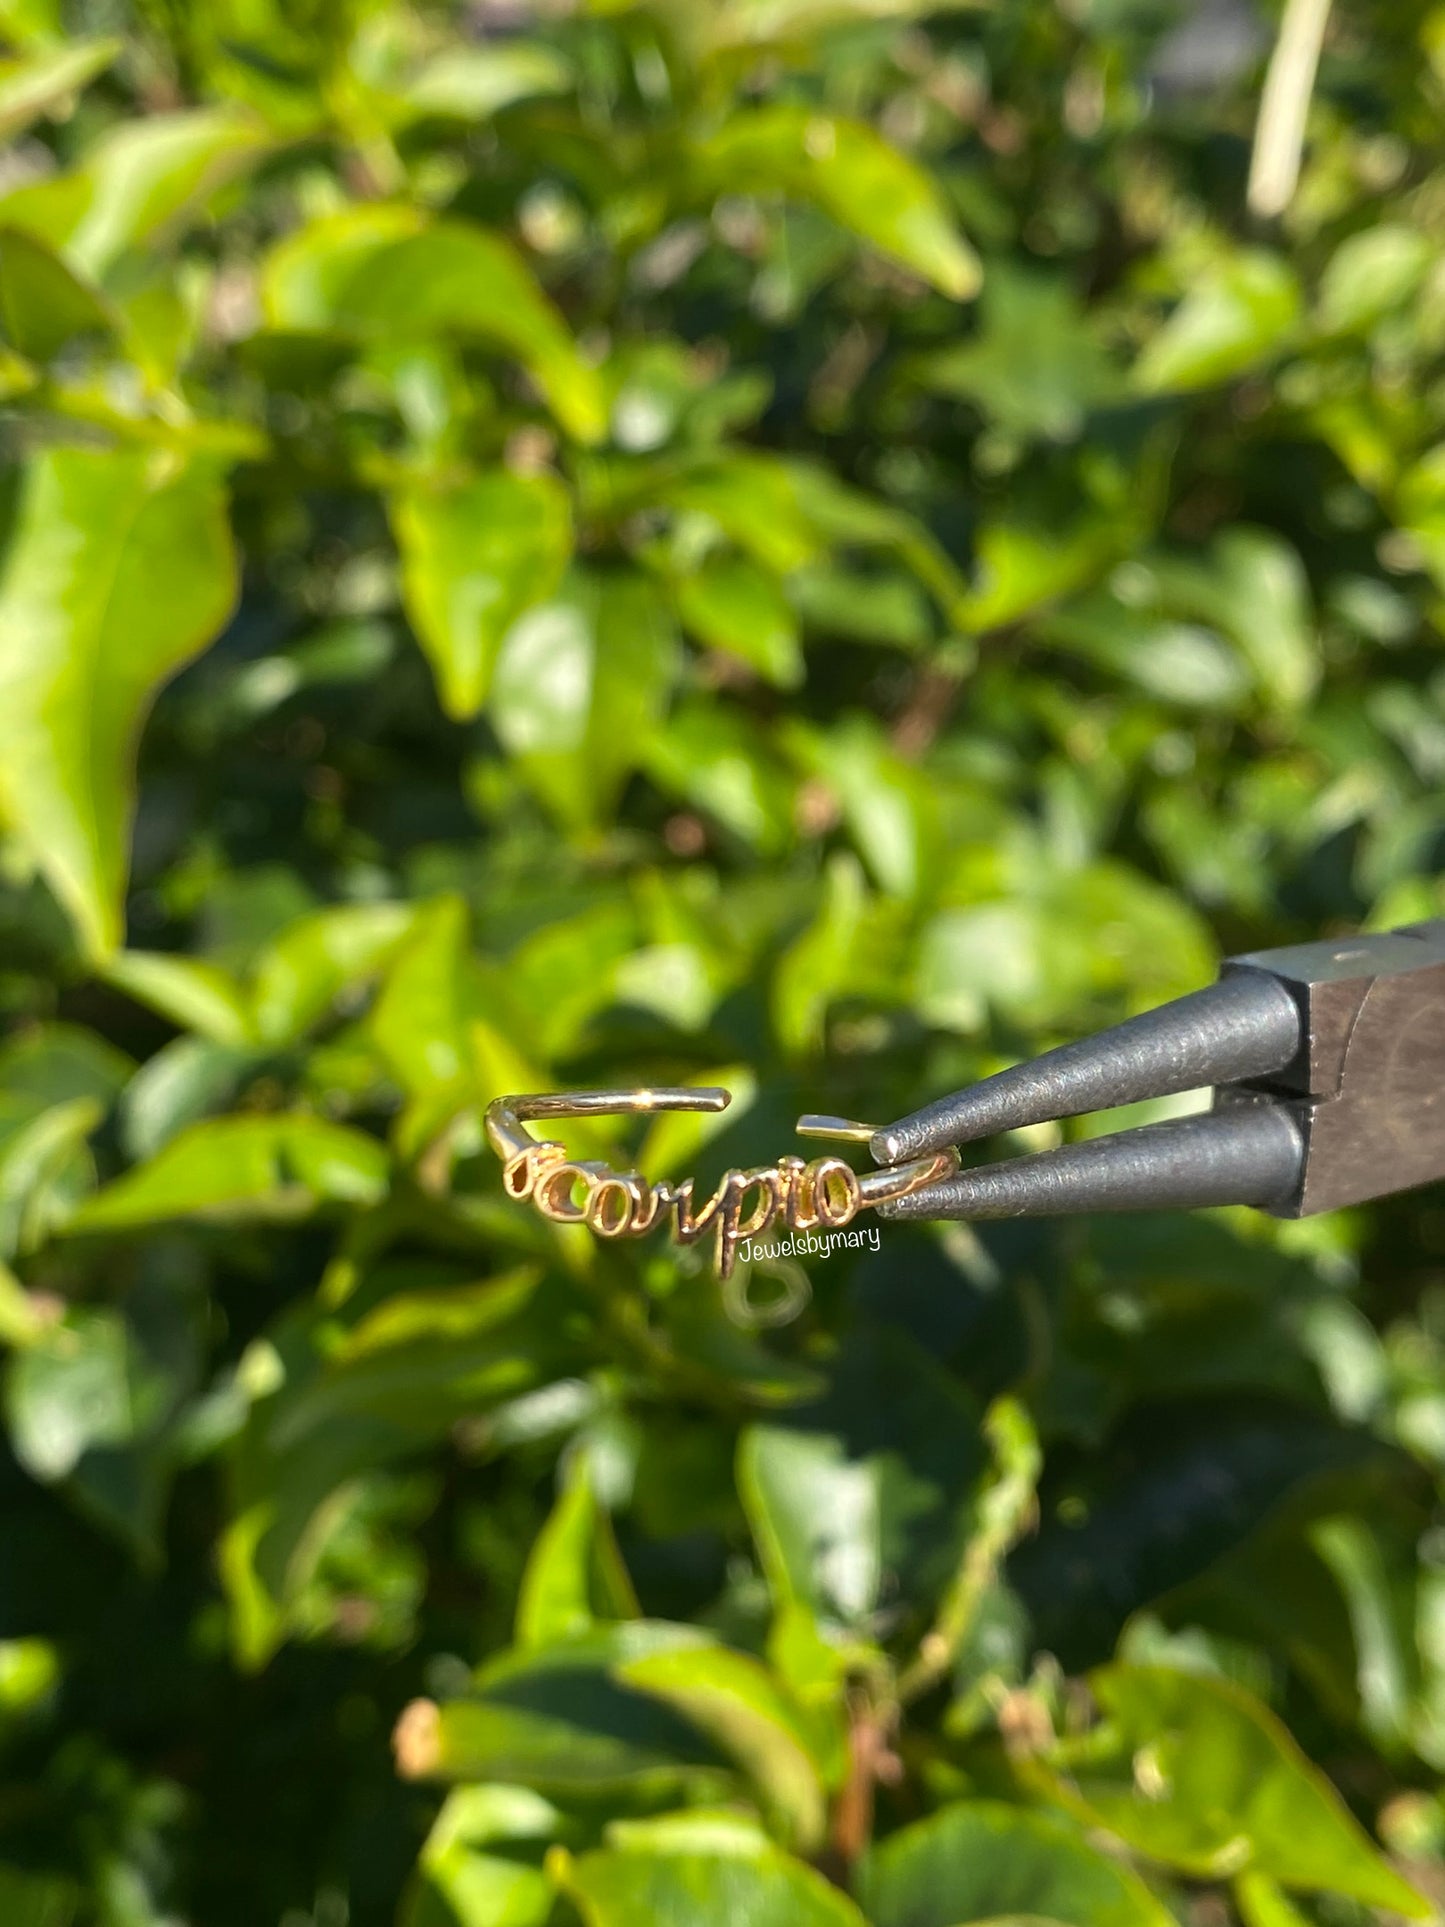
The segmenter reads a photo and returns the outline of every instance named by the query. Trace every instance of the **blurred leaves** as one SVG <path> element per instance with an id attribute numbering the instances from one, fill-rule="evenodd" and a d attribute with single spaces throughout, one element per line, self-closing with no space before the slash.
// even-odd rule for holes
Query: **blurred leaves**
<path id="1" fill-rule="evenodd" d="M 1312 1768 L 1268 1711 L 1231 1683 L 1172 1669 L 1116 1665 L 1099 1671 L 1091 1682 L 1104 1714 L 1104 1724 L 1074 1749 L 1063 1748 L 1058 1791 L 1070 1808 L 1161 1860 L 1195 1874 L 1237 1873 L 1255 1867 L 1286 1885 L 1342 1893 L 1404 1914 L 1424 1914 L 1428 1904 L 1378 1855 L 1327 1782 Z"/>
<path id="2" fill-rule="evenodd" d="M 699 1184 L 774 1159 L 805 1107 L 876 1122 L 1211 979 L 1222 955 L 1443 913 L 1445 422 L 1440 20 L 1335 0 L 1293 202 L 1267 232 L 1242 220 L 1262 34 L 1152 7 L 985 8 L 920 0 L 590 0 L 585 5 L 15 0 L 0 9 L 0 1014 L 0 1917 L 52 1927 L 546 1927 L 701 1922 L 1161 1927 L 1168 1911 L 1274 1927 L 1412 1907 L 1440 1886 L 1445 1708 L 1445 1327 L 1433 1193 L 1297 1224 L 1238 1214 L 873 1230 L 826 1256 L 753 1258 L 720 1290 L 697 1252 L 541 1224 L 503 1196 L 483 1114 L 507 1091 L 722 1082 L 727 1112 L 565 1124 L 568 1151 Z M 1164 1114 L 1150 1107 L 1034 1129 L 1006 1154 Z"/>
<path id="3" fill-rule="evenodd" d="M 88 949 L 103 958 L 119 941 L 131 813 L 135 739 L 158 684 L 214 637 L 235 595 L 235 566 L 221 491 L 211 475 L 175 466 L 166 456 L 66 450 L 42 456 L 29 470 L 17 528 L 0 581 L 0 690 L 5 695 L 0 730 L 0 797 L 7 815 L 79 925 Z"/>

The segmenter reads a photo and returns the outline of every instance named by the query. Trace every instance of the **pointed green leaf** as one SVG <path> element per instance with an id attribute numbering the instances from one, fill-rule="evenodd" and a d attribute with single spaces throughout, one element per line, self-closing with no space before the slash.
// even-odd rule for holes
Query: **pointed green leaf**
<path id="1" fill-rule="evenodd" d="M 400 1914 L 399 1927 L 545 1927 L 554 1907 L 555 1889 L 543 1870 L 530 1863 L 539 1844 L 556 1838 L 566 1823 L 565 1816 L 538 1794 L 518 1786 L 484 1785 L 456 1788 L 448 1795 L 421 1851 L 417 1890 Z M 450 1912 L 443 1915 L 427 1904 L 433 1892 Z"/>
<path id="2" fill-rule="evenodd" d="M 388 1163 L 384 1148 L 358 1131 L 311 1116 L 242 1116 L 197 1123 L 168 1142 L 153 1159 L 101 1190 L 70 1219 L 67 1229 L 79 1232 L 131 1228 L 188 1216 L 214 1219 L 294 1217 L 329 1199 L 355 1207 L 376 1203 L 386 1190 Z"/>
<path id="3" fill-rule="evenodd" d="M 112 37 L 45 48 L 20 58 L 0 62 L 0 139 L 10 139 L 33 120 L 68 101 L 69 97 L 112 64 L 120 50 L 121 42 Z"/>
<path id="4" fill-rule="evenodd" d="M 0 228 L 0 333 L 19 353 L 40 362 L 48 361 L 80 335 L 111 335 L 118 329 L 118 317 L 108 303 L 41 240 L 15 227 Z"/>
<path id="5" fill-rule="evenodd" d="M 290 1043 L 299 1037 L 343 995 L 361 988 L 392 960 L 415 926 L 419 912 L 410 904 L 380 902 L 333 905 L 298 919 L 272 940 L 256 960 L 250 986 L 251 1018 L 258 1041 L 270 1045 Z"/>
<path id="6" fill-rule="evenodd" d="M 606 1513 L 598 1500 L 587 1454 L 580 1451 L 567 1466 L 559 1496 L 528 1557 L 519 1592 L 516 1619 L 516 1640 L 519 1647 L 537 1647 L 588 1632 L 599 1619 L 636 1617 L 639 1610 Z"/>
<path id="7" fill-rule="evenodd" d="M 1031 1916 L 1072 1923 L 1074 1927 L 1170 1927 L 1171 1915 L 1132 1872 L 1088 1843 L 1076 1828 L 1057 1817 L 989 1801 L 957 1803 L 896 1833 L 871 1851 L 860 1872 L 859 1897 L 874 1927 L 954 1927 L 954 1923 L 996 1920 L 1000 1917 Z"/>
<path id="8" fill-rule="evenodd" d="M 570 828 L 591 829 L 613 808 L 628 774 L 645 759 L 653 730 L 670 693 L 677 662 L 677 639 L 659 589 L 639 572 L 580 573 L 575 571 L 558 596 L 523 616 L 508 633 L 498 661 L 488 711 L 500 739 L 548 805 Z"/>
<path id="9" fill-rule="evenodd" d="M 967 300 L 977 292 L 983 276 L 976 256 L 959 231 L 939 187 L 925 171 L 863 122 L 809 110 L 807 106 L 779 103 L 741 111 L 707 142 L 700 155 L 708 176 L 727 192 L 778 191 L 821 208 L 841 225 L 911 269 L 956 300 Z"/>
<path id="10" fill-rule="evenodd" d="M 722 556 L 707 561 L 697 572 L 678 581 L 675 590 L 678 612 L 683 624 L 699 641 L 745 662 L 778 688 L 797 688 L 805 672 L 795 617 L 776 577 L 744 556 Z"/>
<path id="11" fill-rule="evenodd" d="M 0 583 L 0 804 L 74 919 L 91 953 L 104 958 L 120 940 L 137 737 L 156 688 L 208 642 L 226 618 L 237 588 L 223 489 L 213 475 L 157 455 L 61 449 L 39 456 L 26 475 L 18 524 Z"/>
<path id="12" fill-rule="evenodd" d="M 487 45 L 451 45 L 434 55 L 401 90 L 400 98 L 410 114 L 444 116 L 470 121 L 483 121 L 516 101 L 564 92 L 574 79 L 569 65 L 556 50 L 541 43 L 510 39 Z"/>
<path id="13" fill-rule="evenodd" d="M 54 1228 L 66 1218 L 77 1194 L 94 1182 L 94 1172 L 84 1145 L 103 1115 L 103 1105 L 93 1096 L 80 1096 L 47 1108 L 0 1139 L 0 1256 L 11 1257 L 41 1244 Z"/>
<path id="14" fill-rule="evenodd" d="M 392 519 L 402 563 L 402 590 L 409 618 L 432 664 L 444 709 L 457 720 L 474 716 L 485 702 L 502 639 L 519 616 L 554 594 L 572 550 L 571 499 L 561 482 L 550 474 L 522 475 L 499 469 L 462 482 L 420 480 L 392 498 Z"/>
<path id="15" fill-rule="evenodd" d="M 1097 1670 L 1089 1679 L 1104 1716 L 1104 1725 L 1079 1743 L 1077 1760 L 1062 1746 L 1051 1784 L 1055 1797 L 1091 1824 L 1104 1826 L 1142 1853 L 1197 1877 L 1211 1879 L 1255 1869 L 1290 1887 L 1350 1896 L 1368 1905 L 1412 1916 L 1429 1911 L 1422 1899 L 1385 1861 L 1323 1774 L 1309 1762 L 1279 1720 L 1243 1688 L 1223 1679 L 1164 1667 L 1117 1663 Z"/>
<path id="16" fill-rule="evenodd" d="M 774 1028 L 782 1045 L 795 1055 L 822 1048 L 827 1013 L 834 998 L 849 979 L 854 949 L 864 923 L 867 897 L 861 866 L 849 854 L 839 852 L 829 863 L 825 873 L 822 900 L 813 922 L 798 936 L 779 961 L 774 980 L 772 1002 Z"/>
<path id="17" fill-rule="evenodd" d="M 854 1903 L 815 1870 L 739 1828 L 709 1827 L 706 1846 L 692 1843 L 699 1826 L 680 1824 L 674 1830 L 658 1823 L 648 1830 L 647 1842 L 589 1853 L 558 1868 L 563 1885 L 588 1927 L 744 1927 L 867 1927 Z"/>
<path id="18" fill-rule="evenodd" d="M 841 1441 L 829 1435 L 756 1425 L 743 1434 L 738 1454 L 738 1484 L 774 1599 L 779 1606 L 799 1603 L 850 1622 L 861 1620 L 874 1608 L 882 1576 L 879 1471 L 871 1462 L 850 1459 Z"/>
<path id="19" fill-rule="evenodd" d="M 1317 319 L 1324 330 L 1341 333 L 1363 333 L 1414 295 L 1433 261 L 1428 235 L 1405 225 L 1381 224 L 1350 235 L 1335 251 L 1321 276 Z"/>
<path id="20" fill-rule="evenodd" d="M 1301 297 L 1294 273 L 1280 256 L 1251 249 L 1226 260 L 1199 278 L 1142 352 L 1133 372 L 1136 385 L 1147 393 L 1188 390 L 1231 380 L 1285 352 L 1301 311 Z"/>
<path id="21" fill-rule="evenodd" d="M 596 441 L 606 429 L 606 410 L 599 376 L 579 355 L 568 328 L 519 253 L 502 236 L 468 221 L 453 217 L 421 225 L 414 211 L 384 206 L 330 218 L 294 235 L 273 254 L 265 271 L 265 303 L 274 326 L 333 333 L 358 339 L 424 339 L 434 336 L 484 340 L 512 353 L 528 369 L 565 427 L 581 441 Z"/>
<path id="22" fill-rule="evenodd" d="M 482 1669 L 474 1696 L 447 1702 L 419 1718 L 402 1768 L 413 1776 L 454 1780 L 511 1780 L 549 1792 L 587 1793 L 630 1786 L 721 1791 L 734 1783 L 722 1758 L 705 1738 L 664 1704 L 621 1683 L 616 1668 L 658 1650 L 704 1651 L 712 1642 L 695 1628 L 637 1620 L 543 1647 L 503 1654 Z"/>
<path id="23" fill-rule="evenodd" d="M 826 1800 L 813 1732 L 781 1682 L 752 1657 L 720 1646 L 703 1651 L 660 1653 L 630 1662 L 617 1669 L 619 1679 L 674 1706 L 734 1758 L 758 1789 L 770 1817 L 791 1846 L 801 1853 L 814 1853 L 822 1843 L 826 1822 Z"/>
<path id="24" fill-rule="evenodd" d="M 72 172 L 17 189 L 0 198 L 0 223 L 18 227 L 59 247 L 74 265 L 90 275 L 103 276 L 123 254 L 197 211 L 220 188 L 256 163 L 274 143 L 262 123 L 228 106 L 143 117 L 123 123 L 101 138 Z"/>
<path id="25" fill-rule="evenodd" d="M 104 971 L 107 981 L 174 1023 L 224 1046 L 241 1046 L 250 1042 L 251 1028 L 246 996 L 229 972 L 204 958 L 126 950 L 111 958 Z"/>

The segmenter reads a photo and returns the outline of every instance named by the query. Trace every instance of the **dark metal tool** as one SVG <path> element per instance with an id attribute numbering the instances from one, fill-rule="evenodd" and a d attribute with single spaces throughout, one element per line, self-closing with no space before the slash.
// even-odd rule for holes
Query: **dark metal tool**
<path id="1" fill-rule="evenodd" d="M 1286 1218 L 1313 1214 L 1445 1178 L 1445 920 L 1374 935 L 1265 950 L 1226 960 L 1219 982 L 948 1096 L 874 1133 L 870 1149 L 879 1163 L 894 1163 L 1020 1127 L 1148 1098 L 1214 1086 L 1213 1110 L 959 1172 L 882 1207 L 890 1219 L 983 1219 L 1107 1210 L 1174 1209 L 1245 1203 Z"/>

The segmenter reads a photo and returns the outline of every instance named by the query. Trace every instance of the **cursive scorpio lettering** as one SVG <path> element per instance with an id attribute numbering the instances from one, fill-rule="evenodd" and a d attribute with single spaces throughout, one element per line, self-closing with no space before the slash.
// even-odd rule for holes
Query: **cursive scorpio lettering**
<path id="1" fill-rule="evenodd" d="M 958 1153 L 952 1149 L 860 1176 L 836 1154 L 808 1160 L 790 1153 L 770 1165 L 727 1171 L 706 1203 L 696 1205 L 693 1179 L 650 1181 L 635 1171 L 619 1172 L 605 1162 L 573 1158 L 559 1141 L 534 1139 L 524 1126 L 528 1120 L 684 1110 L 720 1112 L 730 1101 L 730 1093 L 715 1086 L 520 1095 L 501 1098 L 489 1105 L 485 1120 L 488 1140 L 503 1162 L 503 1185 L 510 1198 L 528 1202 L 553 1223 L 582 1224 L 605 1239 L 641 1237 L 670 1213 L 673 1238 L 685 1246 L 713 1233 L 715 1273 L 723 1280 L 732 1274 L 740 1241 L 758 1237 L 780 1219 L 791 1229 L 840 1228 L 862 1209 L 914 1191 L 958 1169 Z M 809 1114 L 799 1120 L 799 1134 L 866 1142 L 873 1127 L 848 1120 Z"/>

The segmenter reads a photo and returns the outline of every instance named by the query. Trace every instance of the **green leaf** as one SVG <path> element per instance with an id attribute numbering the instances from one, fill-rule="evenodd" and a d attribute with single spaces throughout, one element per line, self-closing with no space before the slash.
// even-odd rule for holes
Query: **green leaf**
<path id="1" fill-rule="evenodd" d="M 47 363 L 77 338 L 86 335 L 109 336 L 118 332 L 119 318 L 108 302 L 39 239 L 15 228 L 0 228 L 0 333 L 20 354 Z"/>
<path id="2" fill-rule="evenodd" d="M 1387 224 L 1369 227 L 1345 239 L 1332 255 L 1321 278 L 1317 312 L 1319 326 L 1332 333 L 1363 333 L 1414 295 L 1428 270 L 1433 255 L 1426 235 L 1407 226 Z"/>
<path id="3" fill-rule="evenodd" d="M 1280 356 L 1288 348 L 1302 308 L 1296 275 L 1281 257 L 1257 249 L 1237 253 L 1201 276 L 1142 352 L 1133 370 L 1136 386 L 1148 393 L 1184 391 L 1229 381 Z"/>
<path id="4" fill-rule="evenodd" d="M 1295 1906 L 1277 1884 L 1268 1876 L 1257 1871 L 1249 1871 L 1239 1876 L 1233 1884 L 1236 1903 L 1246 1927 L 1305 1927 L 1310 1917 Z"/>
<path id="5" fill-rule="evenodd" d="M 1135 531 L 1127 520 L 1086 515 L 1065 530 L 1006 520 L 984 522 L 974 538 L 976 577 L 974 585 L 953 607 L 953 618 L 969 633 L 982 634 L 1003 626 L 1074 593 L 1101 575 L 1129 547 Z"/>
<path id="6" fill-rule="evenodd" d="M 0 139 L 10 139 L 38 117 L 58 108 L 64 108 L 72 96 L 113 63 L 122 46 L 117 38 L 105 38 L 42 49 L 26 56 L 0 62 Z"/>
<path id="7" fill-rule="evenodd" d="M 424 1097 L 435 1091 L 452 1092 L 463 1083 L 470 1059 L 467 1046 L 469 921 L 465 904 L 460 897 L 443 897 L 421 908 L 393 963 L 370 1019 L 369 1030 L 396 1080 L 407 1093 Z"/>
<path id="8" fill-rule="evenodd" d="M 813 1869 L 737 1829 L 710 1828 L 710 1851 L 688 1844 L 691 1830 L 680 1823 L 672 1835 L 661 1825 L 650 1830 L 650 1844 L 597 1851 L 565 1863 L 558 1877 L 589 1927 L 743 1927 L 866 1927 L 862 1914 L 848 1898 Z"/>
<path id="9" fill-rule="evenodd" d="M 664 466 L 643 488 L 643 494 L 670 508 L 707 518 L 768 571 L 785 572 L 815 559 L 821 551 L 820 537 L 812 517 L 807 512 L 788 466 L 774 457 L 752 450 L 729 449 L 706 453 L 680 467 Z"/>
<path id="10" fill-rule="evenodd" d="M 101 1190 L 70 1219 L 67 1230 L 88 1233 L 137 1227 L 190 1216 L 215 1219 L 294 1218 L 329 1200 L 355 1207 L 376 1203 L 386 1191 L 389 1164 L 383 1147 L 358 1131 L 307 1115 L 239 1116 L 197 1123 L 168 1142 L 153 1159 Z"/>
<path id="11" fill-rule="evenodd" d="M 1113 1664 L 1089 1676 L 1104 1724 L 1071 1749 L 1061 1746 L 1050 1782 L 1055 1797 L 1091 1824 L 1104 1826 L 1142 1853 L 1193 1876 L 1214 1879 L 1255 1869 L 1290 1887 L 1343 1895 L 1408 1916 L 1429 1912 L 1424 1900 L 1384 1860 L 1323 1774 L 1313 1767 L 1275 1716 L 1243 1689 L 1225 1680 L 1163 1667 Z"/>
<path id="12" fill-rule="evenodd" d="M 566 91 L 574 79 L 569 65 L 555 49 L 541 43 L 510 39 L 490 45 L 450 45 L 430 58 L 401 90 L 400 98 L 411 115 L 442 116 L 468 121 L 483 121 L 517 101 Z"/>
<path id="13" fill-rule="evenodd" d="M 1152 574 L 1160 600 L 1173 614 L 1206 619 L 1229 635 L 1250 667 L 1255 685 L 1272 709 L 1296 710 L 1313 696 L 1321 676 L 1320 649 L 1305 570 L 1297 551 L 1274 532 L 1237 522 L 1218 536 L 1201 565 L 1162 558 L 1153 569 L 1145 563 L 1145 582 Z"/>
<path id="14" fill-rule="evenodd" d="M 674 586 L 678 612 L 685 627 L 701 642 L 745 662 L 778 688 L 795 688 L 803 681 L 804 667 L 795 617 L 776 577 L 743 556 L 721 556 L 706 561 L 696 573 L 680 579 Z"/>
<path id="15" fill-rule="evenodd" d="M 1171 621 L 1124 605 L 1113 595 L 1097 590 L 1043 615 L 1038 631 L 1042 639 L 1128 680 L 1141 689 L 1176 707 L 1237 712 L 1248 698 L 1252 683 L 1245 665 L 1223 637 L 1197 623 Z"/>
<path id="16" fill-rule="evenodd" d="M 568 1464 L 559 1496 L 528 1557 L 519 1592 L 515 1630 L 518 1647 L 538 1647 L 589 1632 L 599 1618 L 631 1619 L 640 1613 L 606 1513 L 597 1497 L 586 1452 L 577 1454 Z"/>
<path id="17" fill-rule="evenodd" d="M 797 784 L 747 719 L 714 703 L 684 702 L 655 734 L 646 749 L 644 766 L 651 779 L 665 792 L 683 800 L 712 817 L 749 847 L 774 854 L 792 841 L 792 808 Z"/>
<path id="18" fill-rule="evenodd" d="M 710 50 L 790 41 L 806 45 L 831 28 L 869 20 L 913 19 L 941 9 L 949 0 L 718 0 L 701 14 L 681 1 L 693 27 Z"/>
<path id="19" fill-rule="evenodd" d="M 233 1516 L 222 1538 L 220 1556 L 239 1656 L 248 1665 L 262 1664 L 289 1630 L 322 1553 L 339 1499 L 359 1480 L 444 1437 L 456 1424 L 576 1371 L 576 1353 L 559 1334 L 557 1306 L 539 1303 L 539 1274 L 523 1270 L 472 1282 L 444 1270 L 442 1283 L 413 1284 L 419 1267 L 402 1263 L 395 1274 L 367 1280 L 372 1294 L 392 1292 L 358 1317 L 359 1293 L 341 1313 L 341 1329 L 331 1315 L 314 1307 L 253 1349 L 241 1368 L 256 1400 L 231 1456 Z"/>
<path id="20" fill-rule="evenodd" d="M 354 995 L 391 962 L 416 926 L 418 911 L 409 904 L 378 902 L 329 906 L 296 920 L 270 941 L 256 959 L 249 986 L 252 1024 L 257 1041 L 273 1047 L 297 1040 L 344 995 Z"/>
<path id="21" fill-rule="evenodd" d="M 150 116 L 121 124 L 99 140 L 74 171 L 0 196 L 0 223 L 12 225 L 61 248 L 68 261 L 88 275 L 103 276 L 127 252 L 198 211 L 215 192 L 259 161 L 274 142 L 260 121 L 226 106 Z"/>
<path id="22" fill-rule="evenodd" d="M 391 515 L 402 562 L 402 590 L 410 620 L 432 663 L 444 709 L 457 720 L 475 715 L 486 699 L 502 640 L 517 618 L 555 593 L 572 550 L 571 499 L 559 479 L 548 474 L 521 475 L 501 469 L 460 482 L 421 480 L 394 495 Z"/>
<path id="23" fill-rule="evenodd" d="M 101 1104 L 91 1097 L 79 1097 L 51 1107 L 6 1134 L 0 1142 L 0 1258 L 37 1248 L 70 1213 L 79 1192 L 93 1182 L 93 1169 L 83 1147 L 104 1113 Z"/>
<path id="24" fill-rule="evenodd" d="M 498 234 L 456 217 L 426 223 L 410 209 L 383 206 L 351 211 L 308 226 L 280 246 L 267 262 L 263 287 L 268 316 L 276 327 L 392 342 L 437 336 L 483 340 L 509 351 L 529 370 L 564 426 L 580 441 L 598 441 L 606 428 L 605 402 L 598 373 L 581 359 L 565 324 L 517 251 Z"/>
<path id="25" fill-rule="evenodd" d="M 814 1617 L 852 1627 L 864 1626 L 882 1601 L 885 1576 L 897 1583 L 916 1611 L 953 1570 L 963 1547 L 974 1475 L 981 1465 L 978 1407 L 956 1381 L 900 1330 L 863 1328 L 837 1359 L 826 1395 L 781 1424 L 752 1425 L 738 1441 L 737 1485 L 778 1614 L 800 1605 Z"/>
<path id="26" fill-rule="evenodd" d="M 137 1384 L 137 1362 L 126 1322 L 114 1309 L 76 1309 L 40 1343 L 12 1361 L 6 1382 L 6 1424 L 19 1461 L 32 1476 L 49 1484 L 69 1476 L 90 1448 L 128 1443 L 146 1416 L 144 1408 L 156 1389 Z"/>
<path id="27" fill-rule="evenodd" d="M 507 634 L 496 668 L 488 713 L 503 744 L 543 800 L 568 827 L 580 832 L 592 829 L 613 809 L 628 774 L 646 758 L 650 737 L 670 693 L 678 656 L 677 639 L 659 589 L 640 572 L 577 573 L 559 596 L 522 617 Z"/>
<path id="28" fill-rule="evenodd" d="M 257 1049 L 218 1044 L 203 1036 L 183 1036 L 172 1040 L 151 1056 L 130 1081 L 120 1102 L 121 1137 L 126 1154 L 137 1163 L 153 1157 L 163 1144 L 187 1126 L 230 1106 L 247 1078 L 260 1072 L 267 1056 Z"/>
<path id="29" fill-rule="evenodd" d="M 555 1837 L 566 1821 L 560 1811 L 530 1789 L 502 1784 L 457 1788 L 448 1795 L 421 1851 L 419 1892 L 403 1909 L 398 1927 L 464 1927 L 545 1927 L 555 1902 L 555 1888 L 545 1873 L 520 1856 Z M 448 1910 L 444 1916 L 428 1909 L 428 1895 L 435 1894 Z"/>
<path id="30" fill-rule="evenodd" d="M 859 1897 L 874 1927 L 953 1927 L 953 1923 L 1039 1916 L 1083 1927 L 1168 1927 L 1172 1916 L 1131 1871 L 1092 1847 L 1073 1826 L 1053 1816 L 989 1801 L 953 1803 L 930 1818 L 904 1828 L 871 1851 L 860 1870 Z"/>
<path id="31" fill-rule="evenodd" d="M 243 1046 L 251 1041 L 251 1024 L 247 998 L 230 973 L 207 960 L 177 955 L 126 950 L 118 953 L 106 963 L 104 974 L 111 984 L 180 1026 L 223 1046 Z"/>
<path id="32" fill-rule="evenodd" d="M 824 1041 L 824 1029 L 831 1002 L 851 980 L 854 954 L 865 918 L 866 891 L 861 868 L 852 857 L 841 853 L 830 860 L 825 873 L 822 902 L 812 923 L 798 936 L 780 960 L 775 975 L 772 998 L 774 1028 L 783 1047 L 796 1055 L 820 1049 Z"/>
<path id="33" fill-rule="evenodd" d="M 623 1685 L 616 1669 L 647 1654 L 674 1649 L 697 1652 L 712 1643 L 693 1628 L 639 1620 L 533 1650 L 499 1656 L 480 1671 L 474 1697 L 450 1701 L 418 1717 L 402 1766 L 411 1776 L 452 1780 L 513 1780 L 549 1793 L 577 1796 L 611 1789 L 720 1791 L 732 1783 L 720 1757 L 690 1724 L 656 1699 Z"/>
<path id="34" fill-rule="evenodd" d="M 782 1683 L 755 1659 L 721 1646 L 701 1651 L 660 1652 L 619 1666 L 617 1676 L 625 1683 L 666 1701 L 712 1738 L 737 1762 L 759 1791 L 765 1809 L 787 1844 L 804 1854 L 815 1853 L 822 1844 L 826 1825 L 826 1800 L 814 1733 Z"/>
<path id="35" fill-rule="evenodd" d="M 823 779 L 839 802 L 854 842 L 877 884 L 902 898 L 914 895 L 922 878 L 930 845 L 932 788 L 921 773 L 890 750 L 881 730 L 869 718 L 854 715 L 843 718 L 827 731 L 794 731 L 794 740 L 815 775 Z"/>
<path id="36" fill-rule="evenodd" d="M 73 1497 L 149 1562 L 157 1560 L 165 1495 L 174 1460 L 167 1432 L 185 1398 L 194 1391 L 199 1372 L 199 1328 L 193 1314 L 197 1302 L 185 1283 L 143 1273 L 123 1312 L 112 1307 L 74 1307 L 11 1361 L 5 1388 L 6 1421 L 17 1457 L 33 1477 L 45 1483 L 69 1481 Z"/>
<path id="37" fill-rule="evenodd" d="M 744 1434 L 739 1447 L 738 1484 L 771 1589 L 779 1606 L 797 1603 L 852 1623 L 864 1619 L 875 1607 L 882 1578 L 880 1502 L 876 1467 L 849 1458 L 841 1439 L 826 1434 L 755 1425 Z"/>
<path id="38" fill-rule="evenodd" d="M 101 959 L 120 941 L 137 738 L 156 687 L 206 644 L 226 619 L 236 592 L 235 564 L 222 489 L 213 475 L 163 456 L 61 449 L 37 457 L 26 474 L 17 527 L 0 583 L 0 804 L 74 919 L 89 950 Z"/>
<path id="39" fill-rule="evenodd" d="M 737 112 L 699 151 L 706 175 L 727 193 L 776 191 L 817 206 L 840 224 L 958 301 L 972 298 L 983 279 L 977 257 L 961 235 L 939 188 L 926 172 L 862 122 L 813 111 L 804 106 L 778 103 Z"/>
<path id="40" fill-rule="evenodd" d="M 931 392 L 972 401 L 986 416 L 1017 435 L 1067 441 L 1080 435 L 1090 409 L 1123 395 L 1125 382 L 1090 330 L 1088 316 L 1065 282 L 1004 264 L 990 271 L 981 299 L 981 325 L 977 337 L 930 352 L 906 367 L 905 376 Z"/>

